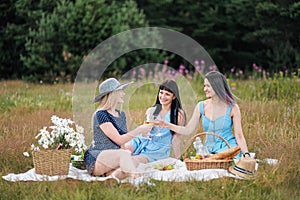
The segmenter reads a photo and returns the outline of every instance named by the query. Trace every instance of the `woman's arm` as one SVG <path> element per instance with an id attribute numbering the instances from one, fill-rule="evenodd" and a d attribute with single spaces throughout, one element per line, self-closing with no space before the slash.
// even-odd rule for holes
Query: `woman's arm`
<path id="1" fill-rule="evenodd" d="M 180 134 L 175 133 L 172 138 L 172 144 L 174 156 L 176 159 L 180 159 L 181 153 L 180 149 L 181 145 L 181 143 Z M 178 124 L 179 126 L 183 126 L 185 125 L 186 117 L 185 119 L 185 114 L 183 110 L 179 110 L 178 115 Z"/>
<path id="2" fill-rule="evenodd" d="M 181 126 L 173 124 L 168 122 L 162 121 L 160 121 L 160 127 L 163 127 L 168 128 L 173 131 L 179 134 L 184 135 L 188 135 L 190 134 L 196 129 L 200 119 L 201 113 L 200 115 L 199 102 L 195 107 L 193 114 L 190 120 L 186 126 Z"/>
<path id="3" fill-rule="evenodd" d="M 248 149 L 245 137 L 244 136 L 242 129 L 241 120 L 241 115 L 239 107 L 236 103 L 232 108 L 231 115 L 233 122 L 234 135 L 235 135 L 237 142 L 239 146 L 240 147 L 243 154 L 249 151 L 248 150 Z"/>
<path id="4" fill-rule="evenodd" d="M 105 122 L 99 126 L 106 136 L 108 137 L 114 142 L 120 146 L 121 146 L 133 138 L 140 134 L 144 134 L 150 132 L 153 126 L 152 124 L 144 124 L 139 126 L 133 130 L 126 133 L 127 134 L 120 135 L 116 128 L 115 128 L 111 122 Z"/>

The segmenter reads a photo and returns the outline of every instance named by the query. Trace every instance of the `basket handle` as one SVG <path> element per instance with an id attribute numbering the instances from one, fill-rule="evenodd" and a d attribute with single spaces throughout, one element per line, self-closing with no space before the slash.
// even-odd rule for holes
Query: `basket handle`
<path id="1" fill-rule="evenodd" d="M 228 142 L 221 136 L 211 132 L 204 132 L 196 134 L 190 139 L 190 141 L 184 151 L 184 160 L 186 157 L 186 153 L 188 149 L 192 143 L 195 138 L 202 135 L 212 135 L 217 137 L 221 139 L 225 142 L 228 147 L 228 149 L 231 148 Z"/>

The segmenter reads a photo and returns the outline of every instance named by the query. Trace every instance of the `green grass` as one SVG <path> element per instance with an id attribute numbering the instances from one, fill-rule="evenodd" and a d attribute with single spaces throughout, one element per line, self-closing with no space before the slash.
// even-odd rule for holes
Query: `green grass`
<path id="1" fill-rule="evenodd" d="M 300 128 L 299 97 L 299 83 L 292 79 L 285 78 L 265 81 L 238 81 L 230 80 L 230 84 L 234 81 L 236 89 L 234 93 L 241 99 L 239 103 L 242 114 L 242 123 L 244 132 L 250 151 L 256 152 L 258 158 L 275 158 L 280 160 L 280 164 L 275 166 L 260 164 L 256 180 L 241 180 L 225 178 L 203 182 L 194 181 L 181 183 L 177 182 L 152 181 L 156 184 L 151 186 L 145 185 L 136 188 L 130 184 L 118 184 L 108 185 L 104 182 L 86 182 L 69 179 L 51 182 L 10 182 L 0 179 L 0 199 L 109 199 L 222 199 L 300 199 L 299 189 L 300 185 L 300 156 L 299 152 L 300 146 L 299 132 Z M 58 116 L 72 118 L 72 84 L 58 85 L 38 85 L 17 81 L 2 81 L 0 85 L 0 175 L 3 176 L 9 173 L 21 173 L 25 172 L 33 167 L 32 158 L 24 157 L 22 153 L 28 151 L 39 129 L 50 124 L 50 117 L 54 114 Z M 157 90 L 154 86 L 148 85 L 136 90 L 130 100 L 129 114 L 136 123 L 141 123 L 146 108 L 154 103 Z M 193 82 L 191 87 L 195 88 L 197 101 L 203 98 L 202 82 Z M 135 125 L 129 124 L 129 130 Z"/>

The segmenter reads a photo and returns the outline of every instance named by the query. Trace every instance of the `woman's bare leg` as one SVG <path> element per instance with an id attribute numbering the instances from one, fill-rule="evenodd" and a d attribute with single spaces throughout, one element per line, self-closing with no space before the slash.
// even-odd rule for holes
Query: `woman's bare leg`
<path id="1" fill-rule="evenodd" d="M 119 150 L 106 150 L 102 152 L 98 155 L 93 173 L 93 175 L 98 176 L 99 176 L 111 171 L 120 167 L 123 171 L 127 173 L 132 172 L 135 170 L 136 166 L 131 156 L 130 152 L 128 152 L 128 150 L 117 149 Z"/>
<path id="2" fill-rule="evenodd" d="M 124 149 L 129 150 L 132 154 L 134 151 L 134 150 L 133 146 L 127 143 L 124 145 Z"/>
<path id="3" fill-rule="evenodd" d="M 94 169 L 92 175 L 97 176 L 107 176 L 107 172 L 108 173 L 114 170 L 115 169 L 110 168 L 105 165 L 101 163 L 96 161 Z"/>
<path id="4" fill-rule="evenodd" d="M 134 177 L 138 177 L 140 175 L 136 174 L 137 170 L 129 172 L 124 171 L 122 167 L 121 167 L 117 169 L 111 174 L 114 176 L 120 179 L 122 179 L 126 178 L 130 176 Z M 134 164 L 135 168 L 141 163 L 147 163 L 149 162 L 148 159 L 141 155 L 135 155 L 137 156 L 132 156 L 132 160 Z M 121 161 L 120 164 L 120 166 L 123 166 L 124 163 L 125 165 L 127 164 L 122 162 L 124 161 Z"/>
<path id="5" fill-rule="evenodd" d="M 149 162 L 147 158 L 141 155 L 134 155 L 136 156 L 132 156 L 133 161 L 135 165 L 135 167 L 139 167 L 137 166 L 141 163 L 145 163 L 144 164 Z"/>

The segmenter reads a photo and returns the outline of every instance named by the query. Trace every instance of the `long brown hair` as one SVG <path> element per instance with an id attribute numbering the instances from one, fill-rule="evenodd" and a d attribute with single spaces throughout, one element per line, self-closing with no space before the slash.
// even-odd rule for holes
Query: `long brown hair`
<path id="1" fill-rule="evenodd" d="M 211 86 L 215 92 L 218 97 L 224 102 L 230 105 L 235 105 L 237 97 L 233 95 L 233 94 L 231 91 L 227 81 L 224 75 L 217 71 L 211 71 L 206 74 L 205 77 L 209 82 Z"/>

